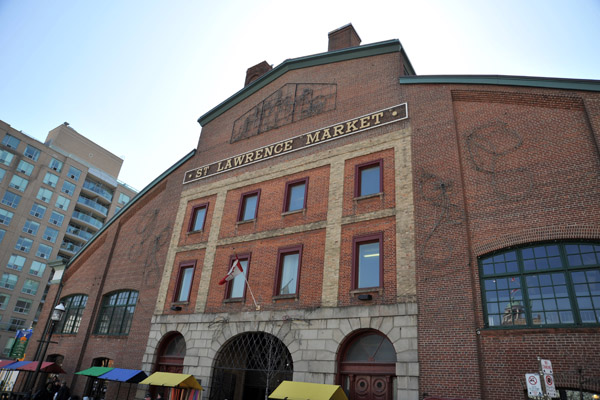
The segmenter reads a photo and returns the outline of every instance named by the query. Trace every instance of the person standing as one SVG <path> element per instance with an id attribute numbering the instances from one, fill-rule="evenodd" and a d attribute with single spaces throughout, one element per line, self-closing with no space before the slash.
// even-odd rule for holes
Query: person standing
<path id="1" fill-rule="evenodd" d="M 61 387 L 60 388 L 57 393 L 55 400 L 69 400 L 70 396 L 70 390 L 67 385 L 66 381 L 62 381 Z"/>

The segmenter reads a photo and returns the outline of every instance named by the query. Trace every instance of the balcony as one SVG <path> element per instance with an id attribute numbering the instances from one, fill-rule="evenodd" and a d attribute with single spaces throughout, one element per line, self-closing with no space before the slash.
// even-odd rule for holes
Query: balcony
<path id="1" fill-rule="evenodd" d="M 82 191 L 87 193 L 93 196 L 100 196 L 108 202 L 112 202 L 113 196 L 113 192 L 108 190 L 104 185 L 87 180 L 85 180 L 82 187 Z"/>
<path id="2" fill-rule="evenodd" d="M 103 222 L 98 220 L 92 216 L 79 211 L 74 211 L 72 215 L 72 219 L 74 219 L 79 222 L 89 227 L 96 228 L 94 229 L 99 229 L 103 226 Z"/>
<path id="3" fill-rule="evenodd" d="M 104 206 L 98 202 L 81 195 L 80 195 L 76 203 L 89 211 L 96 213 L 104 217 L 108 216 L 108 208 Z"/>
<path id="4" fill-rule="evenodd" d="M 70 253 L 73 255 L 79 251 L 82 247 L 81 245 L 77 245 L 74 243 L 67 242 L 63 242 L 60 247 L 59 251 L 63 252 Z"/>
<path id="5" fill-rule="evenodd" d="M 66 230 L 65 235 L 66 236 L 77 241 L 82 241 L 86 242 L 90 240 L 94 234 L 94 233 L 88 231 L 82 228 L 77 227 L 70 225 L 69 225 Z"/>

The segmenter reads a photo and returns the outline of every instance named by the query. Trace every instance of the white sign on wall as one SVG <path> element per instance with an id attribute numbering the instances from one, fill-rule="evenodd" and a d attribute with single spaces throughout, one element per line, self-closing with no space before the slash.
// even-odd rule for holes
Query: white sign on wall
<path id="1" fill-rule="evenodd" d="M 528 396 L 531 397 L 540 397 L 543 395 L 541 385 L 540 378 L 539 374 L 535 373 L 536 374 L 526 374 L 525 373 L 528 392 Z"/>
<path id="2" fill-rule="evenodd" d="M 547 395 L 552 398 L 559 397 L 556 391 L 554 380 L 552 375 L 544 375 L 544 379 L 546 391 Z"/>
<path id="3" fill-rule="evenodd" d="M 553 374 L 552 365 L 550 360 L 547 360 L 541 359 L 540 362 L 542 370 L 542 373 L 545 375 L 551 375 Z"/>

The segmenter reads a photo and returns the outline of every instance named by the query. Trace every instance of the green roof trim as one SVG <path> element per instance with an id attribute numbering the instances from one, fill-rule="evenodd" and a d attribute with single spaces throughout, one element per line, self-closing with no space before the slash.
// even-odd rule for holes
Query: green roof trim
<path id="1" fill-rule="evenodd" d="M 225 112 L 243 100 L 247 98 L 278 78 L 289 71 L 344 61 L 402 51 L 405 56 L 400 41 L 395 39 L 382 42 L 349 48 L 292 59 L 288 59 L 227 99 L 200 117 L 198 121 L 202 127 Z M 412 66 L 406 57 L 407 63 L 407 67 L 412 71 Z"/>
<path id="2" fill-rule="evenodd" d="M 576 79 L 535 77 L 521 76 L 485 75 L 431 75 L 427 76 L 403 76 L 399 78 L 399 84 L 472 84 L 495 85 L 518 86 L 537 87 L 544 88 L 591 91 L 600 91 L 600 80 Z"/>
<path id="3" fill-rule="evenodd" d="M 128 203 L 98 230 L 66 264 L 66 269 L 76 260 L 78 256 L 84 252 L 86 248 L 90 246 L 94 241 L 98 237 L 127 210 L 131 207 L 147 193 L 174 171 L 176 169 L 182 165 L 196 154 L 196 149 L 194 149 L 174 164 L 144 188 Z"/>

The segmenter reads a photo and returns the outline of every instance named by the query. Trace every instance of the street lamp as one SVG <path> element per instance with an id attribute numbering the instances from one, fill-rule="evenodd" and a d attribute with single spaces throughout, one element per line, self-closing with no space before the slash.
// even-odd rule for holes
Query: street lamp
<path id="1" fill-rule="evenodd" d="M 65 311 L 65 307 L 63 303 L 59 303 L 54 309 L 51 316 L 51 325 L 49 330 L 47 333 L 48 337 L 45 341 L 44 337 L 40 340 L 43 349 L 38 361 L 33 379 L 32 388 L 35 388 L 35 385 L 40 372 L 41 366 L 44 360 L 48 346 L 51 341 L 55 326 L 62 318 Z"/>

